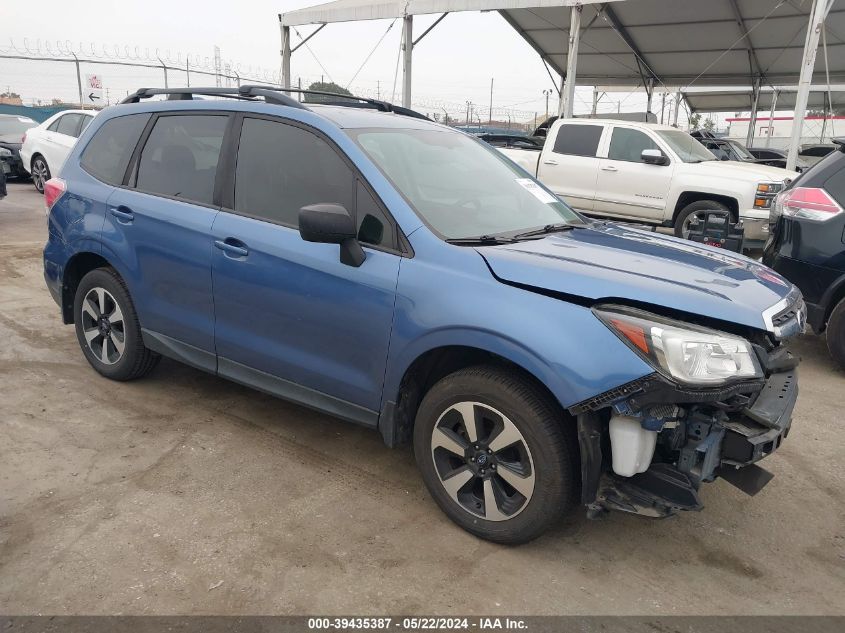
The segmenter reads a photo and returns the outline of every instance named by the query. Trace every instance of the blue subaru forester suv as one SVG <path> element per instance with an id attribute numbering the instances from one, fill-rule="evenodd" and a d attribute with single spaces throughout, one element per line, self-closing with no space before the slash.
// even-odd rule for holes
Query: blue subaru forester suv
<path id="1" fill-rule="evenodd" d="M 46 184 L 50 236 L 43 255 L 47 285 L 92 367 L 107 378 L 126 381 L 148 374 L 161 355 L 379 431 L 389 446 L 412 442 L 419 469 L 435 501 L 454 522 L 480 537 L 509 544 L 534 539 L 578 503 L 592 516 L 614 509 L 658 518 L 700 507 L 699 486 L 720 477 L 754 495 L 772 476 L 755 463 L 776 449 L 788 432 L 797 392 L 796 361 L 784 343 L 804 329 L 805 309 L 799 290 L 771 270 L 741 256 L 670 237 L 587 219 L 568 208 L 546 188 L 484 142 L 389 104 L 359 98 L 311 105 L 266 87 L 246 86 L 239 89 L 144 89 L 98 115 L 76 144 L 59 177 Z"/>

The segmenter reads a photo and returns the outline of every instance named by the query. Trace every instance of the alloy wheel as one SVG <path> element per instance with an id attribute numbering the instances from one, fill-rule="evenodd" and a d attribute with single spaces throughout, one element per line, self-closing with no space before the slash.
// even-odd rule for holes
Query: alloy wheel
<path id="1" fill-rule="evenodd" d="M 32 171 L 31 175 L 35 186 L 39 192 L 43 192 L 45 183 L 49 178 L 49 171 L 46 162 L 41 158 L 37 158 L 32 165 Z"/>
<path id="2" fill-rule="evenodd" d="M 116 363 L 123 357 L 125 346 L 125 327 L 123 314 L 113 295 L 103 288 L 94 286 L 86 295 L 82 302 L 81 315 L 80 314 L 83 335 L 92 354 L 103 364 L 112 365 Z"/>
<path id="3" fill-rule="evenodd" d="M 453 404 L 440 417 L 432 430 L 431 449 L 435 469 L 443 487 L 450 497 L 465 510 L 488 521 L 504 521 L 516 516 L 525 508 L 532 496 L 535 484 L 535 474 L 531 454 L 524 436 L 509 418 L 492 407 L 481 403 L 464 401 Z"/>

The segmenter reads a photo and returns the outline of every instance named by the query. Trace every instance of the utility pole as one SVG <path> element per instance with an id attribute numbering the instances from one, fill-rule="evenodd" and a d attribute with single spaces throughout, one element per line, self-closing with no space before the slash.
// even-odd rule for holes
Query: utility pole
<path id="1" fill-rule="evenodd" d="M 380 100 L 380 80 L 377 80 L 377 99 Z"/>
<path id="2" fill-rule="evenodd" d="M 493 96 L 493 85 L 495 79 L 491 78 L 490 91 L 490 97 L 489 116 L 488 125 L 492 127 L 492 118 Z"/>
<path id="3" fill-rule="evenodd" d="M 470 109 L 472 104 L 470 100 L 466 101 L 466 103 L 467 108 L 466 115 L 466 124 L 469 125 L 470 121 Z"/>
<path id="4" fill-rule="evenodd" d="M 549 97 L 551 93 L 551 90 L 545 89 L 543 93 L 545 97 L 545 118 L 547 121 L 549 114 Z"/>

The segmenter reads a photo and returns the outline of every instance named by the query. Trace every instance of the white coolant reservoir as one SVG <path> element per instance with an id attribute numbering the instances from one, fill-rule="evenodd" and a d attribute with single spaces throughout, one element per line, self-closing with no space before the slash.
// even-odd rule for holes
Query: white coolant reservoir
<path id="1" fill-rule="evenodd" d="M 609 429 L 612 452 L 612 464 L 614 472 L 622 476 L 629 477 L 647 470 L 651 462 L 655 447 L 657 432 L 643 429 L 638 418 L 621 415 L 613 415 L 610 420 Z"/>

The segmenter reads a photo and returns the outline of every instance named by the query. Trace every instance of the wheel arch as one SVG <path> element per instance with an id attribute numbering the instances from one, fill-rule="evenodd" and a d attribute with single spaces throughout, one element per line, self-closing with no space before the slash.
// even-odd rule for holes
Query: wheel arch
<path id="1" fill-rule="evenodd" d="M 731 212 L 734 219 L 738 219 L 739 215 L 739 203 L 737 199 L 730 196 L 695 190 L 682 191 L 677 200 L 673 212 L 672 221 L 674 223 L 681 211 L 688 205 L 699 201 L 712 200 L 724 204 Z"/>
<path id="2" fill-rule="evenodd" d="M 99 253 L 87 250 L 76 253 L 69 259 L 63 270 L 61 292 L 61 303 L 62 319 L 65 324 L 74 324 L 74 317 L 73 310 L 75 294 L 80 282 L 85 275 L 91 271 L 99 268 L 108 267 L 114 268 L 110 262 Z"/>
<path id="3" fill-rule="evenodd" d="M 845 300 L 845 274 L 843 274 L 829 287 L 824 296 L 822 302 L 824 310 L 824 316 L 821 326 L 826 329 L 827 324 L 835 307 L 840 303 L 838 302 Z"/>
<path id="4" fill-rule="evenodd" d="M 509 341 L 505 341 L 487 333 L 467 332 L 417 350 L 408 361 L 398 364 L 402 367 L 391 373 L 386 378 L 382 409 L 379 418 L 379 429 L 387 446 L 397 446 L 410 442 L 417 410 L 422 399 L 429 389 L 439 380 L 449 374 L 464 368 L 483 364 L 505 367 L 519 374 L 543 392 L 555 406 L 559 407 L 562 417 L 569 415 L 561 402 L 566 400 L 566 388 L 549 366 L 541 359 L 527 350 Z"/>

